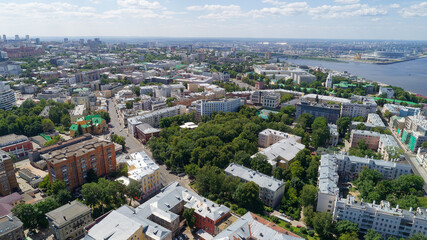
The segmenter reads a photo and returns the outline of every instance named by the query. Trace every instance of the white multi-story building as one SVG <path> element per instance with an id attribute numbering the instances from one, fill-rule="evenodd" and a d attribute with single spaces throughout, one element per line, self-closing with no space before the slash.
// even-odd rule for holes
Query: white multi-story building
<path id="1" fill-rule="evenodd" d="M 261 131 L 258 136 L 258 145 L 261 147 L 265 148 L 270 146 L 280 141 L 281 140 L 293 137 L 297 141 L 295 142 L 301 143 L 301 137 L 299 136 L 294 135 L 271 129 L 266 129 L 262 131 Z"/>
<path id="2" fill-rule="evenodd" d="M 363 198 L 361 201 L 356 201 L 354 197 L 350 195 L 345 199 L 337 199 L 336 206 L 333 216 L 334 220 L 348 220 L 357 224 L 361 232 L 365 234 L 368 230 L 372 229 L 386 237 L 392 236 L 406 239 L 415 234 L 420 233 L 425 236 L 427 233 L 427 209 L 421 208 L 406 210 L 400 209 L 398 205 L 395 208 L 391 207 L 390 203 L 386 201 L 381 201 L 380 204 L 363 202 Z"/>
<path id="3" fill-rule="evenodd" d="M 363 158 L 354 156 L 350 156 L 342 154 L 326 154 L 321 157 L 319 169 L 318 186 L 319 190 L 318 192 L 317 211 L 327 211 L 332 213 L 335 206 L 336 201 L 340 196 L 339 188 L 337 184 L 339 178 L 350 181 L 357 179 L 358 175 L 363 169 L 365 167 L 378 171 L 378 173 L 382 174 L 384 179 L 388 179 L 390 180 L 395 179 L 402 175 L 407 175 L 411 173 L 411 167 L 408 165 L 395 163 L 387 161 L 370 159 L 371 158 Z"/>
<path id="4" fill-rule="evenodd" d="M 287 137 L 268 147 L 258 152 L 258 153 L 266 156 L 268 163 L 275 167 L 280 167 L 286 170 L 293 161 L 295 157 L 301 150 L 305 149 L 305 145 L 299 143 L 300 139 L 298 140 L 293 137 Z M 256 156 L 255 153 L 252 157 L 252 158 Z"/>
<path id="5" fill-rule="evenodd" d="M 270 207 L 274 208 L 278 206 L 280 202 L 283 197 L 285 188 L 285 182 L 274 178 L 275 177 L 268 176 L 264 174 L 234 163 L 231 163 L 225 170 L 226 175 L 231 175 L 240 178 L 244 182 L 253 182 L 257 184 L 260 188 L 259 197 L 264 204 Z"/>
<path id="6" fill-rule="evenodd" d="M 337 146 L 339 141 L 339 134 L 338 130 L 337 125 L 333 124 L 328 124 L 329 132 L 330 130 L 330 135 L 329 144 L 332 146 Z"/>
<path id="7" fill-rule="evenodd" d="M 127 119 L 128 125 L 128 129 L 129 133 L 133 136 L 135 136 L 136 132 L 136 126 L 142 123 L 146 123 L 154 127 L 158 127 L 159 125 L 160 120 L 165 117 L 172 117 L 178 115 L 182 115 L 186 113 L 186 107 L 182 105 L 179 105 L 167 108 L 166 108 L 149 113 L 139 116 L 134 117 Z"/>
<path id="8" fill-rule="evenodd" d="M 262 98 L 262 105 L 263 107 L 272 108 L 277 108 L 280 104 L 280 99 L 281 95 L 278 93 L 271 93 L 264 95 Z"/>
<path id="9" fill-rule="evenodd" d="M 317 99 L 318 103 L 329 103 L 331 102 L 344 104 L 347 103 L 351 103 L 351 100 L 343 98 L 335 97 L 331 96 L 327 96 L 315 94 L 307 94 L 303 96 L 302 95 L 301 100 L 304 101 L 315 102 Z"/>
<path id="10" fill-rule="evenodd" d="M 333 87 L 332 74 L 330 71 L 327 78 L 326 77 L 325 87 L 327 88 L 331 88 Z"/>
<path id="11" fill-rule="evenodd" d="M 398 161 L 403 159 L 404 158 L 403 154 L 404 150 L 400 151 L 399 149 L 401 149 L 396 141 L 393 136 L 384 134 L 383 133 L 380 137 L 378 148 L 378 152 L 382 154 L 384 160 L 391 161 Z"/>
<path id="12" fill-rule="evenodd" d="M 0 109 L 8 110 L 12 108 L 15 105 L 16 101 L 14 92 L 7 83 L 0 81 Z"/>
<path id="13" fill-rule="evenodd" d="M 393 88 L 389 87 L 380 87 L 379 91 L 379 95 L 386 94 L 386 98 L 392 98 L 394 96 L 394 92 Z"/>
<path id="14" fill-rule="evenodd" d="M 380 127 L 384 129 L 385 127 L 385 125 L 381 118 L 378 114 L 374 113 L 369 113 L 367 119 L 367 123 L 374 125 L 372 126 Z"/>
<path id="15" fill-rule="evenodd" d="M 233 98 L 235 99 L 231 99 L 209 100 L 199 100 L 192 102 L 192 107 L 196 112 L 196 116 L 199 120 L 201 116 L 209 116 L 214 112 L 236 112 L 239 108 L 240 106 L 244 105 L 244 100 L 240 98 Z"/>
<path id="16" fill-rule="evenodd" d="M 352 117 L 362 116 L 366 118 L 367 118 L 369 113 L 375 113 L 377 108 L 377 105 L 375 101 L 372 97 L 360 96 L 355 95 L 351 97 L 351 102 L 349 103 L 343 103 L 341 107 L 341 117 L 347 117 L 354 118 Z"/>
<path id="17" fill-rule="evenodd" d="M 129 154 L 129 159 L 127 160 L 128 170 L 128 177 L 131 181 L 135 181 L 140 184 L 141 196 L 143 199 L 155 193 L 161 189 L 161 184 L 159 166 L 155 164 L 153 160 L 144 152 L 137 152 L 135 153 Z"/>

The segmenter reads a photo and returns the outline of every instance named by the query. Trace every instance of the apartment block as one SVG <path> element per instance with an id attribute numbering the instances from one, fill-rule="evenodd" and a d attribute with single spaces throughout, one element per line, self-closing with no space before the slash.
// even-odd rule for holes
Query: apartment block
<path id="1" fill-rule="evenodd" d="M 336 202 L 341 195 L 338 186 L 338 180 L 352 181 L 356 179 L 364 167 L 375 170 L 382 174 L 384 179 L 392 180 L 397 178 L 402 175 L 406 175 L 411 174 L 412 170 L 409 165 L 393 163 L 393 162 L 358 157 L 341 154 L 326 154 L 321 157 L 319 168 L 318 187 L 317 211 L 327 211 L 332 213 L 334 211 Z"/>
<path id="2" fill-rule="evenodd" d="M 144 144 L 146 144 L 149 140 L 150 138 L 154 136 L 155 137 L 159 136 L 159 134 L 161 130 L 157 128 L 153 128 L 151 125 L 144 123 L 137 125 L 136 128 L 137 133 L 136 134 L 138 139 Z"/>
<path id="3" fill-rule="evenodd" d="M 244 105 L 244 100 L 239 98 L 233 98 L 235 99 L 231 99 L 209 100 L 198 100 L 193 102 L 191 106 L 192 109 L 195 109 L 196 113 L 196 118 L 200 120 L 202 116 L 209 116 L 214 112 L 237 112 L 240 106 Z"/>
<path id="4" fill-rule="evenodd" d="M 269 147 L 270 146 L 280 141 L 281 140 L 289 138 L 293 138 L 297 141 L 295 142 L 301 143 L 301 137 L 299 136 L 294 135 L 271 129 L 266 129 L 262 131 L 261 131 L 258 136 L 258 145 L 263 148 Z"/>
<path id="5" fill-rule="evenodd" d="M 83 185 L 86 181 L 87 171 L 92 168 L 98 176 L 102 176 L 110 174 L 116 171 L 116 160 L 115 145 L 110 142 L 100 140 L 96 138 L 89 138 L 89 139 L 68 145 L 66 141 L 60 144 L 66 144 L 69 146 L 51 151 L 47 151 L 40 157 L 46 161 L 51 183 L 57 179 L 63 180 L 66 184 L 68 190 L 70 191 L 79 186 Z"/>
<path id="6" fill-rule="evenodd" d="M 338 119 L 340 116 L 340 109 L 338 105 L 332 105 L 324 103 L 320 104 L 316 103 L 301 102 L 300 104 L 297 104 L 296 109 L 296 116 L 297 118 L 304 113 L 312 114 L 314 118 L 321 117 L 322 117 L 326 118 L 327 122 L 335 124 Z"/>
<path id="7" fill-rule="evenodd" d="M 25 238 L 23 224 L 16 216 L 12 216 L 6 215 L 0 217 L 0 240 L 12 240 L 10 239 L 17 240 L 24 240 Z"/>
<path id="8" fill-rule="evenodd" d="M 368 146 L 371 149 L 375 151 L 378 149 L 380 137 L 383 134 L 376 132 L 364 130 L 352 130 L 351 133 L 350 137 L 350 141 L 351 147 L 357 147 L 358 142 L 362 140 L 365 140 L 365 142 Z"/>
<path id="9" fill-rule="evenodd" d="M 256 91 L 252 93 L 251 94 L 250 98 L 252 103 L 256 105 L 262 105 L 263 107 L 272 108 L 277 108 L 280 104 L 280 99 L 281 95 L 280 93 L 269 90 L 266 90 L 262 91 Z"/>
<path id="10" fill-rule="evenodd" d="M 339 139 L 339 134 L 338 130 L 337 125 L 333 124 L 328 124 L 329 132 L 330 130 L 330 135 L 329 144 L 332 146 L 336 147 L 338 145 Z"/>
<path id="11" fill-rule="evenodd" d="M 28 156 L 29 152 L 33 149 L 33 146 L 29 138 L 23 135 L 9 134 L 10 135 L 1 136 L 0 139 L 0 149 L 4 151 L 14 155 L 19 158 L 22 157 Z"/>
<path id="12" fill-rule="evenodd" d="M 393 161 L 398 161 L 403 159 L 404 158 L 403 153 L 399 153 L 399 149 L 401 149 L 397 142 L 396 141 L 393 136 L 384 134 L 383 133 L 380 137 L 378 148 L 378 152 L 382 154 L 384 160 Z"/>
<path id="13" fill-rule="evenodd" d="M 0 109 L 8 110 L 12 108 L 15 104 L 16 100 L 15 101 L 15 96 L 14 92 L 7 83 L 0 81 Z"/>
<path id="14" fill-rule="evenodd" d="M 266 156 L 268 163 L 275 167 L 280 167 L 284 169 L 287 169 L 294 159 L 297 153 L 304 149 L 305 149 L 305 145 L 298 142 L 298 140 L 292 137 L 288 137 L 283 139 L 260 151 L 258 153 Z M 256 154 L 251 156 L 252 158 L 256 156 Z"/>
<path id="15" fill-rule="evenodd" d="M 334 220 L 348 220 L 357 224 L 361 233 L 366 233 L 368 230 L 372 229 L 386 237 L 408 238 L 417 233 L 420 233 L 425 236 L 427 235 L 427 209 L 421 208 L 406 210 L 400 209 L 399 206 L 391 207 L 390 203 L 386 201 L 382 201 L 377 205 L 375 201 L 372 203 L 366 203 L 362 201 L 356 201 L 354 197 L 350 195 L 345 199 L 338 199 L 333 216 Z"/>
<path id="16" fill-rule="evenodd" d="M 351 98 L 351 102 L 349 103 L 343 103 L 341 107 L 341 117 L 348 117 L 353 118 L 358 116 L 362 116 L 366 118 L 367 118 L 369 113 L 375 113 L 377 108 L 377 105 L 375 101 L 372 97 L 353 95 Z"/>
<path id="17" fill-rule="evenodd" d="M 248 239 L 264 240 L 295 240 L 304 239 L 299 236 L 278 226 L 275 224 L 251 212 L 248 212 L 236 221 L 231 225 L 224 231 L 223 231 L 212 240 L 216 240 Z"/>
<path id="18" fill-rule="evenodd" d="M 270 207 L 275 208 L 279 205 L 282 198 L 283 198 L 285 187 L 285 182 L 274 178 L 275 177 L 268 176 L 264 174 L 238 164 L 232 163 L 224 170 L 227 175 L 231 175 L 240 178 L 241 181 L 246 182 L 253 182 L 257 184 L 260 188 L 259 197 L 264 204 Z"/>
<path id="19" fill-rule="evenodd" d="M 89 71 L 77 72 L 75 75 L 76 83 L 85 82 L 90 82 L 95 81 L 100 79 L 100 71 L 98 70 L 93 70 Z"/>
<path id="20" fill-rule="evenodd" d="M 331 96 L 327 96 L 315 94 L 307 94 L 301 97 L 302 102 L 303 101 L 313 102 L 324 103 L 328 103 L 333 102 L 338 104 L 351 103 L 351 100 L 348 99 Z M 317 102 L 316 100 L 317 98 Z"/>
<path id="21" fill-rule="evenodd" d="M 158 127 L 159 125 L 160 120 L 165 117 L 171 117 L 179 115 L 182 115 L 186 113 L 186 107 L 182 105 L 179 105 L 171 107 L 162 109 L 138 116 L 127 119 L 128 125 L 128 130 L 131 135 L 136 137 L 136 126 L 142 123 L 146 123 L 154 127 Z"/>
<path id="22" fill-rule="evenodd" d="M 138 152 L 129 154 L 129 158 L 126 163 L 128 167 L 128 177 L 130 181 L 134 181 L 139 182 L 141 194 L 142 192 L 141 198 L 145 198 L 152 195 L 161 189 L 162 183 L 161 183 L 159 167 L 146 153 L 142 151 L 143 152 Z"/>
<path id="23" fill-rule="evenodd" d="M 185 209 L 194 209 L 195 227 L 203 230 L 209 235 L 211 239 L 221 231 L 219 226 L 231 216 L 229 208 L 215 203 L 198 195 L 174 182 L 162 189 L 160 193 L 145 202 L 136 208 L 125 206 L 111 212 L 98 221 L 94 225 L 86 227 L 86 233 L 85 240 L 124 239 L 130 239 L 134 237 L 142 239 L 147 239 L 170 240 L 177 235 L 184 226 L 185 219 L 183 219 L 182 214 Z"/>
<path id="24" fill-rule="evenodd" d="M 57 240 L 80 239 L 85 235 L 84 227 L 92 223 L 91 208 L 90 208 L 79 201 L 75 200 L 64 205 L 45 214 L 47 219 L 49 223 L 49 229 Z"/>
<path id="25" fill-rule="evenodd" d="M 394 94 L 394 92 L 393 88 L 389 87 L 380 87 L 379 90 L 379 95 L 382 96 L 380 95 L 385 94 L 386 96 L 386 98 L 391 98 L 389 99 L 393 98 Z"/>
<path id="26" fill-rule="evenodd" d="M 381 112 L 384 113 L 387 111 L 389 111 L 392 115 L 401 117 L 414 116 L 419 114 L 420 112 L 420 108 L 409 107 L 407 106 L 403 106 L 395 104 L 384 104 L 383 108 L 382 108 Z"/>
<path id="27" fill-rule="evenodd" d="M 378 114 L 374 113 L 369 113 L 367 119 L 367 121 L 366 122 L 378 127 L 380 127 L 384 129 L 385 127 L 385 125 L 381 118 Z"/>
<path id="28" fill-rule="evenodd" d="M 10 194 L 19 188 L 16 178 L 14 169 L 13 162 L 9 154 L 2 150 L 0 150 L 0 195 L 5 196 Z"/>

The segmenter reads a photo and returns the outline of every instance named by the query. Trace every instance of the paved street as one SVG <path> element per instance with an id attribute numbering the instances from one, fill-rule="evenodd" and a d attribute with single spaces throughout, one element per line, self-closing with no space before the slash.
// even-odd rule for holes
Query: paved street
<path id="1" fill-rule="evenodd" d="M 135 138 L 128 133 L 127 128 L 124 128 L 124 125 L 119 120 L 114 101 L 111 98 L 109 101 L 109 112 L 111 120 L 110 124 L 114 126 L 110 128 L 110 133 L 114 133 L 118 135 L 126 138 L 126 144 L 127 152 L 130 153 L 144 151 L 154 160 L 152 154 L 148 148 L 142 144 Z M 173 182 L 178 181 L 180 184 L 188 189 L 192 190 L 189 185 L 189 181 L 187 176 L 183 177 L 179 177 L 176 175 L 172 174 L 166 169 L 166 165 L 161 165 L 156 161 L 160 168 L 160 174 L 162 182 L 164 186 Z"/>

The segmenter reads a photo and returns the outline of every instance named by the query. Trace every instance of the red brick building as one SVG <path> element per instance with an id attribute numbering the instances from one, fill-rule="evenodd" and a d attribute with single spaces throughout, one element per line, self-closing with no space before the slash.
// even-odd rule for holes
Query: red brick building
<path id="1" fill-rule="evenodd" d="M 23 135 L 9 134 L 10 135 L 1 136 L 0 139 L 0 148 L 4 151 L 14 155 L 19 158 L 27 156 L 29 152 L 33 150 L 33 146 L 29 139 L 25 136 Z"/>
<path id="2" fill-rule="evenodd" d="M 150 138 L 154 136 L 157 137 L 158 137 L 161 130 L 156 128 L 153 128 L 151 125 L 147 124 L 140 124 L 136 126 L 136 134 L 138 139 L 144 144 L 146 144 Z"/>
<path id="3" fill-rule="evenodd" d="M 16 190 L 18 189 L 18 184 L 17 182 L 13 164 L 11 157 L 5 152 L 1 150 L 0 151 L 0 195 L 4 196 L 8 195 L 12 193 Z"/>
<path id="4" fill-rule="evenodd" d="M 7 52 L 9 58 L 20 58 L 38 55 L 43 53 L 44 52 L 43 48 L 39 47 L 29 47 L 21 45 L 20 47 L 5 47 L 1 50 Z"/>
<path id="5" fill-rule="evenodd" d="M 260 90 L 264 89 L 265 85 L 265 83 L 260 81 L 258 82 L 259 81 L 255 82 L 255 88 L 256 90 Z"/>
<path id="6" fill-rule="evenodd" d="M 60 149 L 48 152 L 42 155 L 41 158 L 46 160 L 50 181 L 52 182 L 57 179 L 63 180 L 66 184 L 68 190 L 72 190 L 77 187 L 83 185 L 86 181 L 87 173 L 89 169 L 93 169 L 98 176 L 108 175 L 116 171 L 116 161 L 115 146 L 113 143 L 99 140 L 95 138 L 93 138 L 76 143 Z M 62 143 L 66 144 L 67 142 Z"/>

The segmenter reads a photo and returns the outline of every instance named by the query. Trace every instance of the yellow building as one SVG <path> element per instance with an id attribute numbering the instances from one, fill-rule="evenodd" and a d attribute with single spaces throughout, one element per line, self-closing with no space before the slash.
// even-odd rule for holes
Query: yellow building
<path id="1" fill-rule="evenodd" d="M 128 176 L 131 181 L 136 181 L 140 183 L 140 188 L 142 195 L 141 197 L 144 198 L 148 197 L 154 194 L 161 189 L 161 185 L 160 176 L 159 166 L 151 159 L 148 156 L 145 152 L 138 152 L 130 154 L 130 158 L 127 162 L 128 168 Z"/>

